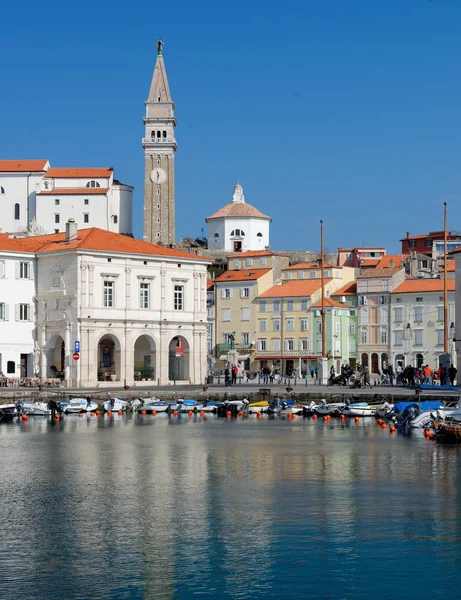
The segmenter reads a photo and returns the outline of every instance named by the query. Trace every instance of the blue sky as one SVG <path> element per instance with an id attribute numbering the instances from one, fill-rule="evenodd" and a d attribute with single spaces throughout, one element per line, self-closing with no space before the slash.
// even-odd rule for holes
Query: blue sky
<path id="1" fill-rule="evenodd" d="M 119 3 L 94 0 L 71 4 L 49 0 L 44 6 L 27 0 L 2 6 L 2 34 L 0 38 L 1 109 L 0 114 L 0 158 L 49 158 L 53 166 L 114 166 L 118 178 L 135 186 L 134 234 L 142 236 L 143 171 L 142 119 L 156 54 L 156 37 L 164 39 L 164 56 L 178 120 L 176 170 L 177 237 L 200 236 L 205 217 L 231 200 L 233 186 L 240 180 L 247 201 L 272 217 L 271 246 L 275 249 L 318 249 L 318 221 L 324 219 L 327 250 L 334 251 L 338 245 L 385 245 L 389 251 L 399 251 L 399 240 L 408 230 L 415 234 L 442 228 L 443 200 L 448 202 L 450 229 L 457 229 L 460 220 L 461 168 L 461 2 L 454 0 L 286 0 L 282 3 L 261 0 L 148 2 Z"/>

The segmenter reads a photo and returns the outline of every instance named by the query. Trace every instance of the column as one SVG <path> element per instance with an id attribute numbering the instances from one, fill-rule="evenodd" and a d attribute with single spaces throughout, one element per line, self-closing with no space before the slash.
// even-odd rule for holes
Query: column
<path id="1" fill-rule="evenodd" d="M 40 355 L 40 376 L 42 383 L 47 377 L 47 366 L 46 333 L 46 328 L 45 324 L 42 324 L 39 331 L 39 341 L 41 354 Z"/>
<path id="2" fill-rule="evenodd" d="M 94 304 L 93 300 L 94 290 L 94 268 L 92 265 L 88 265 L 88 307 L 92 307 Z"/>
<path id="3" fill-rule="evenodd" d="M 70 381 L 70 368 L 71 352 L 70 354 L 71 347 L 70 324 L 67 322 L 65 326 L 65 365 L 64 378 L 66 387 L 69 387 Z"/>
<path id="4" fill-rule="evenodd" d="M 169 344 L 168 331 L 161 326 L 160 333 L 160 343 L 157 355 L 158 368 L 157 377 L 161 385 L 165 385 L 169 384 Z"/>

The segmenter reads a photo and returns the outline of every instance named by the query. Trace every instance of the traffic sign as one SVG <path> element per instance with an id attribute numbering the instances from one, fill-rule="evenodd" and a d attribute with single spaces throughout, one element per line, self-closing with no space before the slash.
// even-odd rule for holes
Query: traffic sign
<path id="1" fill-rule="evenodd" d="M 80 357 L 80 354 L 78 352 L 74 352 L 73 355 L 73 359 L 76 361 L 78 361 Z"/>
<path id="2" fill-rule="evenodd" d="M 80 341 L 78 340 L 77 339 L 74 343 L 74 351 L 75 353 L 79 353 L 80 351 Z"/>

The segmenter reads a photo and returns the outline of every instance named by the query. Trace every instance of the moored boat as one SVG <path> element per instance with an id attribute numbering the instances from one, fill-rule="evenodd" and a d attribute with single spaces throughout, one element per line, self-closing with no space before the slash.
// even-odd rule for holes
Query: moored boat
<path id="1" fill-rule="evenodd" d="M 25 402 L 21 404 L 21 412 L 29 416 L 47 416 L 51 415 L 51 409 L 49 408 L 47 403 L 41 402 Z"/>
<path id="2" fill-rule="evenodd" d="M 100 408 L 98 404 L 89 398 L 72 398 L 69 403 L 63 411 L 67 414 L 75 414 L 89 412 L 93 412 Z"/>
<path id="3" fill-rule="evenodd" d="M 128 402 L 124 400 L 119 398 L 115 398 L 111 397 L 105 401 L 103 405 L 106 412 L 112 411 L 113 412 L 118 412 L 119 410 L 126 411 L 128 403 Z"/>
<path id="4" fill-rule="evenodd" d="M 16 404 L 7 404 L 3 405 L 0 405 L 0 422 L 5 422 L 10 421 L 15 417 L 19 415 Z"/>
<path id="5" fill-rule="evenodd" d="M 255 402 L 251 402 L 248 406 L 248 410 L 249 414 L 257 414 L 258 412 L 262 413 L 267 412 L 269 406 L 269 402 L 267 401 L 259 401 Z"/>
<path id="6" fill-rule="evenodd" d="M 325 399 L 322 399 L 315 409 L 315 413 L 320 416 L 326 416 L 331 414 L 332 410 L 332 406 L 328 404 L 327 403 Z"/>
<path id="7" fill-rule="evenodd" d="M 348 405 L 343 408 L 342 412 L 345 416 L 354 417 L 371 417 L 375 416 L 376 412 L 376 406 L 369 405 L 365 403 L 358 403 L 356 404 L 352 404 Z"/>

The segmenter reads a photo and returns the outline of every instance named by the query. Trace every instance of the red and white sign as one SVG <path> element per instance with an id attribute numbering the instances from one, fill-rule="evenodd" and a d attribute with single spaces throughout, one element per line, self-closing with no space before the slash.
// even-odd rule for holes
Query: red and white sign
<path id="1" fill-rule="evenodd" d="M 80 354 L 78 352 L 74 352 L 73 355 L 73 359 L 76 361 L 78 361 L 80 357 Z"/>
<path id="2" fill-rule="evenodd" d="M 180 339 L 178 339 L 176 343 L 175 352 L 175 356 L 178 357 L 184 357 L 185 349 L 184 344 L 184 340 Z"/>

